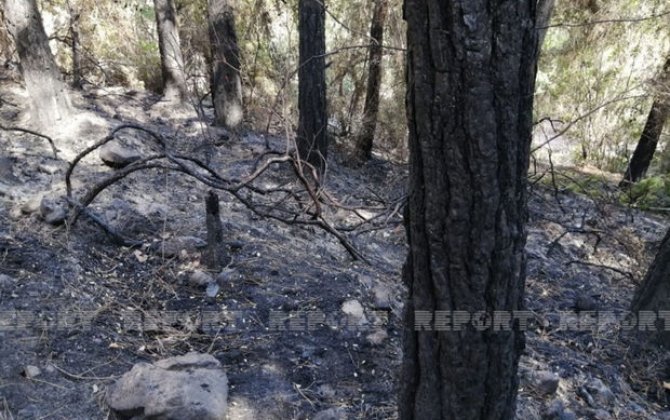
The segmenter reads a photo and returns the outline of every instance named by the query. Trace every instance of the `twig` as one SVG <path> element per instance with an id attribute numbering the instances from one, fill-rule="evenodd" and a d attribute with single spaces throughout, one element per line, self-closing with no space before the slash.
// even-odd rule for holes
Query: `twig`
<path id="1" fill-rule="evenodd" d="M 50 145 L 55 159 L 58 159 L 58 150 L 55 145 L 53 139 L 48 136 L 32 130 L 23 128 L 10 126 L 11 127 L 0 125 L 0 129 L 7 131 L 16 131 L 25 133 L 33 135 L 42 138 L 46 139 Z"/>

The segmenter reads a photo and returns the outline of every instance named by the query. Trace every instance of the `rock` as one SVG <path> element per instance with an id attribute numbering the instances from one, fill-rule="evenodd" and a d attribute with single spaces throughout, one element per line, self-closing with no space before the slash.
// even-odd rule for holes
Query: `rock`
<path id="1" fill-rule="evenodd" d="M 29 365 L 24 368 L 22 375 L 28 379 L 31 379 L 36 377 L 40 375 L 41 374 L 41 370 L 36 366 Z"/>
<path id="2" fill-rule="evenodd" d="M 4 274 L 0 274 L 0 289 L 4 289 L 8 290 L 12 289 L 16 281 L 15 279 L 9 276 Z"/>
<path id="3" fill-rule="evenodd" d="M 61 224 L 66 220 L 67 214 L 65 206 L 59 203 L 52 197 L 43 197 L 40 203 L 40 214 L 44 220 L 46 222 L 53 225 L 57 225 Z"/>
<path id="4" fill-rule="evenodd" d="M 540 393 L 545 395 L 549 395 L 554 394 L 557 390 L 560 382 L 560 378 L 557 374 L 550 371 L 537 371 L 532 377 L 533 385 L 536 390 Z"/>
<path id="5" fill-rule="evenodd" d="M 366 339 L 370 344 L 375 345 L 381 345 L 388 338 L 388 334 L 385 330 L 381 329 L 378 330 L 366 336 Z"/>
<path id="6" fill-rule="evenodd" d="M 342 408 L 331 408 L 318 412 L 313 418 L 313 420 L 347 420 L 346 411 Z"/>
<path id="7" fill-rule="evenodd" d="M 380 309 L 391 309 L 392 300 L 391 295 L 391 291 L 389 287 L 385 285 L 379 284 L 374 287 L 373 290 L 374 298 L 374 302 L 375 308 Z"/>
<path id="8" fill-rule="evenodd" d="M 563 402 L 559 399 L 555 399 L 548 405 L 543 414 L 542 417 L 543 420 L 576 420 L 577 416 L 570 410 L 565 408 Z"/>
<path id="9" fill-rule="evenodd" d="M 109 166 L 115 168 L 122 168 L 140 159 L 141 155 L 136 151 L 131 148 L 124 146 L 114 141 L 110 141 L 99 148 L 99 156 L 102 161 Z"/>
<path id="10" fill-rule="evenodd" d="M 367 321 L 364 314 L 364 308 L 358 300 L 353 299 L 345 301 L 342 305 L 342 311 L 349 317 L 349 321 L 348 325 L 358 325 L 365 324 Z"/>
<path id="11" fill-rule="evenodd" d="M 24 214 L 29 214 L 34 213 L 40 210 L 41 203 L 44 195 L 38 194 L 33 197 L 24 203 L 21 207 L 21 212 Z"/>
<path id="12" fill-rule="evenodd" d="M 211 282 L 207 286 L 206 291 L 206 295 L 211 298 L 215 298 L 218 294 L 220 290 L 220 286 L 216 283 Z"/>
<path id="13" fill-rule="evenodd" d="M 111 386 L 106 395 L 107 403 L 114 413 L 121 418 L 146 419 L 180 419 L 225 420 L 227 408 L 228 384 L 227 377 L 218 360 L 209 354 L 190 353 L 186 355 L 162 360 L 153 364 L 138 363 Z"/>
<path id="14" fill-rule="evenodd" d="M 214 279 L 208 274 L 202 271 L 198 270 L 191 273 L 189 277 L 189 282 L 194 285 L 199 286 L 205 286 L 210 284 L 214 282 Z"/>
<path id="15" fill-rule="evenodd" d="M 598 378 L 594 378 L 584 386 L 584 390 L 592 397 L 593 403 L 599 406 L 599 407 L 608 406 L 612 403 L 615 398 L 615 396 L 611 390 Z"/>

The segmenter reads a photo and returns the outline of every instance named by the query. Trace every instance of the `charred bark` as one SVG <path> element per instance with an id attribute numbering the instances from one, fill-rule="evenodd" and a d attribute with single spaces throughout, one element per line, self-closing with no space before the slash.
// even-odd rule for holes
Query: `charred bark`
<path id="1" fill-rule="evenodd" d="M 408 226 L 409 252 L 403 273 L 409 292 L 405 307 L 402 381 L 399 402 L 399 419 L 513 419 L 518 382 L 516 372 L 524 343 L 523 331 L 507 322 L 507 329 L 475 328 L 474 323 L 466 324 L 461 331 L 446 331 L 435 318 L 461 310 L 470 317 L 501 310 L 504 315 L 522 308 L 525 276 L 526 183 L 532 127 L 532 111 L 536 61 L 535 0 L 476 2 L 468 0 L 405 0 L 404 12 L 408 27 L 407 76 L 407 113 L 409 126 L 410 170 Z M 415 326 L 423 323 L 425 313 L 433 319 L 430 329 L 420 332 Z"/>
<path id="2" fill-rule="evenodd" d="M 299 157 L 314 166 L 321 176 L 325 170 L 328 144 L 327 139 L 327 115 L 325 65 L 325 10 L 322 0 L 299 0 L 299 55 L 300 67 L 298 72 L 299 82 L 299 122 L 297 136 L 297 148 Z"/>
<path id="3" fill-rule="evenodd" d="M 666 314 L 670 311 L 670 229 L 666 234 L 657 253 L 653 262 L 648 270 L 642 283 L 636 292 L 631 305 L 631 310 L 634 314 L 638 314 L 642 311 L 653 311 L 656 316 L 662 311 Z M 657 323 L 658 333 L 656 337 L 666 348 L 670 348 L 670 317 L 665 317 L 665 325 Z"/>
<path id="4" fill-rule="evenodd" d="M 666 121 L 670 115 L 670 55 L 666 60 L 658 81 L 658 91 L 654 100 L 642 133 L 620 185 L 624 186 L 638 181 L 644 177 L 650 165 L 654 155 Z"/>
<path id="5" fill-rule="evenodd" d="M 235 13 L 232 0 L 208 0 L 209 35 L 211 48 L 212 62 L 211 87 L 213 103 L 215 110 L 215 124 L 234 129 L 241 123 L 243 118 L 242 87 L 240 75 L 240 55 L 235 27 Z"/>

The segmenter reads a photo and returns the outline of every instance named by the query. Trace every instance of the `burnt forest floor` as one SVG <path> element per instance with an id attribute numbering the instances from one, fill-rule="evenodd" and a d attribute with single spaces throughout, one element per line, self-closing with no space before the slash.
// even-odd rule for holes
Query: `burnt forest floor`
<path id="1" fill-rule="evenodd" d="M 308 419 L 331 408 L 332 418 L 396 419 L 395 392 L 399 379 L 402 285 L 399 277 L 406 252 L 405 237 L 399 210 L 387 211 L 382 223 L 346 235 L 369 262 L 355 261 L 337 239 L 318 227 L 290 225 L 257 216 L 226 191 L 219 193 L 228 264 L 221 273 L 210 273 L 218 282 L 207 287 L 194 281 L 193 272 L 203 270 L 202 253 L 206 235 L 204 199 L 210 188 L 185 175 L 160 169 L 135 172 L 104 190 L 88 208 L 124 236 L 144 241 L 142 247 L 117 246 L 99 227 L 83 216 L 74 226 L 45 224 L 38 212 L 42 196 L 63 197 L 68 162 L 119 124 L 132 122 L 164 135 L 171 150 L 201 159 L 222 173 L 237 179 L 251 172 L 265 149 L 286 150 L 283 137 L 247 132 L 235 135 L 207 126 L 210 108 L 201 119 L 193 112 L 171 109 L 152 94 L 114 89 L 91 89 L 74 100 L 80 114 L 52 131 L 60 157 L 54 158 L 46 141 L 29 134 L 0 130 L 0 415 L 0 419 L 105 419 L 109 414 L 104 402 L 105 387 L 137 363 L 195 351 L 213 354 L 225 367 L 230 382 L 229 419 Z M 669 223 L 665 218 L 553 188 L 539 181 L 530 188 L 526 307 L 535 314 L 520 367 L 519 418 L 668 418 L 664 380 L 670 375 L 667 352 L 637 345 L 638 340 L 612 324 L 591 332 L 561 328 L 557 315 L 582 310 L 625 311 Z M 342 164 L 345 157 L 335 150 L 330 158 L 326 188 L 340 203 L 361 206 L 397 205 L 404 195 L 408 167 L 376 159 L 357 169 Z M 93 153 L 83 159 L 72 176 L 75 197 L 114 172 Z M 3 82 L 0 125 L 28 127 L 19 113 L 27 101 L 19 86 Z M 295 187 L 294 173 L 278 163 L 253 184 L 261 188 Z M 560 377 L 558 389 L 546 392 L 536 373 L 551 371 Z M 289 314 L 296 316 L 326 315 L 325 322 L 308 325 L 276 318 Z M 118 137 L 142 151 L 147 138 L 131 129 Z M 351 217 L 351 212 L 332 208 L 328 216 L 336 223 Z M 359 210 L 359 217 L 371 219 L 376 215 L 373 210 Z M 593 389 L 598 378 L 606 389 Z"/>

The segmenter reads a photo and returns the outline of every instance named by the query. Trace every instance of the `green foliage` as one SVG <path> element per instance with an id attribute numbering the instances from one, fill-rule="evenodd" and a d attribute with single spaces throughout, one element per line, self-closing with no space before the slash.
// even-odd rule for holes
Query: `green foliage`
<path id="1" fill-rule="evenodd" d="M 654 176 L 642 180 L 632 185 L 628 191 L 621 194 L 621 201 L 626 204 L 634 204 L 639 207 L 645 209 L 662 208 L 666 208 L 670 207 L 670 176 L 666 175 Z"/>
<path id="2" fill-rule="evenodd" d="M 649 81 L 655 78 L 670 49 L 667 16 L 633 22 L 610 22 L 614 20 L 654 15 L 664 11 L 665 2 L 658 0 L 634 1 L 627 0 L 599 1 L 580 0 L 572 2 L 557 2 L 552 22 L 553 27 L 548 30 L 540 59 L 535 100 L 535 118 L 539 119 L 547 116 L 567 122 L 578 120 L 566 135 L 577 143 L 574 163 L 589 163 L 606 170 L 623 171 L 628 158 L 638 139 L 651 105 Z M 603 23 L 585 24 L 593 21 L 604 21 Z M 565 23 L 585 25 L 561 25 Z"/>

